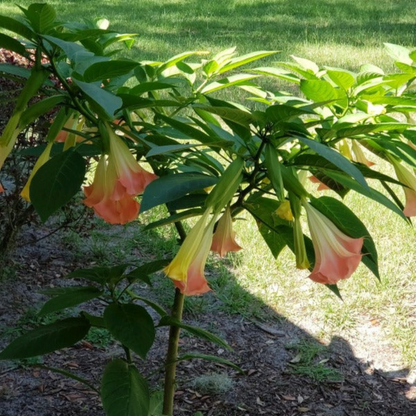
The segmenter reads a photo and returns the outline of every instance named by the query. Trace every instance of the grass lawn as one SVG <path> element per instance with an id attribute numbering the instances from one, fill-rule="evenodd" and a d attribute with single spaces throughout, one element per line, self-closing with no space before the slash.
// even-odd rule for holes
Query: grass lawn
<path id="1" fill-rule="evenodd" d="M 49 3 L 54 5 L 63 19 L 79 20 L 86 16 L 108 18 L 114 28 L 122 32 L 138 32 L 140 36 L 132 52 L 134 58 L 146 60 L 162 60 L 186 50 L 210 50 L 214 52 L 233 46 L 241 53 L 258 50 L 281 50 L 280 60 L 286 60 L 292 54 L 314 60 L 317 64 L 355 69 L 364 63 L 373 63 L 390 70 L 393 62 L 383 51 L 383 41 L 411 47 L 415 46 L 414 4 L 407 0 L 372 0 L 364 1 L 326 0 L 210 0 L 145 0 L 130 2 L 117 0 L 61 1 L 54 0 Z M 343 303 L 324 287 L 307 280 L 308 273 L 295 271 L 293 255 L 286 251 L 276 262 L 256 233 L 256 226 L 249 218 L 243 218 L 237 222 L 238 242 L 247 250 L 228 257 L 224 263 L 211 258 L 212 284 L 228 312 L 243 312 L 249 317 L 262 318 L 262 305 L 266 304 L 277 313 L 286 317 L 298 325 L 305 326 L 317 338 L 328 342 L 333 335 L 358 334 L 371 341 L 374 330 L 400 351 L 403 365 L 414 365 L 416 361 L 416 317 L 414 313 L 416 303 L 415 246 L 415 230 L 392 213 L 351 193 L 346 200 L 373 234 L 379 251 L 382 281 L 378 283 L 362 265 L 349 281 L 340 284 L 344 298 Z M 161 244 L 173 247 L 174 235 L 171 229 L 157 231 L 168 243 L 149 238 L 144 243 L 158 253 L 166 253 Z M 1 1 L 0 14 L 17 15 L 18 10 L 13 1 Z M 187 308 L 205 308 L 201 298 L 187 299 Z M 17 0 L 23 7 L 31 4 L 28 0 Z M 166 288 L 171 286 L 166 278 Z M 277 57 L 271 57 L 269 64 Z"/>
<path id="2" fill-rule="evenodd" d="M 391 60 L 383 53 L 383 42 L 396 43 L 409 47 L 415 44 L 415 27 L 413 2 L 406 0 L 373 0 L 361 1 L 329 0 L 212 0 L 208 1 L 192 0 L 142 0 L 133 2 L 122 0 L 90 0 L 81 2 L 77 0 L 50 0 L 50 4 L 56 8 L 60 17 L 78 21 L 84 18 L 105 17 L 110 20 L 112 27 L 122 32 L 136 32 L 141 35 L 133 51 L 134 57 L 139 59 L 162 60 L 186 50 L 209 50 L 214 52 L 234 46 L 242 53 L 258 50 L 280 50 L 281 54 L 278 59 L 287 60 L 291 54 L 311 59 L 323 65 L 347 67 L 353 69 L 364 63 L 372 63 L 385 67 L 391 66 Z M 26 6 L 35 1 L 28 0 L 8 1 L 2 0 L 0 4 L 0 14 L 16 15 L 19 11 L 15 3 Z"/>

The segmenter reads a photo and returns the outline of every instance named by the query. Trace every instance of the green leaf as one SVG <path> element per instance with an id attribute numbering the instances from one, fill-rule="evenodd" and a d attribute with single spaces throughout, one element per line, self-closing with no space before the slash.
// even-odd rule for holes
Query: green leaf
<path id="1" fill-rule="evenodd" d="M 216 107 L 206 106 L 197 104 L 193 106 L 196 109 L 202 109 L 202 110 L 219 116 L 224 119 L 234 122 L 247 128 L 255 122 L 255 118 L 250 112 L 241 110 L 237 108 L 223 107 Z"/>
<path id="2" fill-rule="evenodd" d="M 338 86 L 346 90 L 350 89 L 355 83 L 355 79 L 354 75 L 350 72 L 345 70 L 332 68 L 327 68 L 327 73 L 330 79 Z"/>
<path id="3" fill-rule="evenodd" d="M 84 160 L 81 155 L 72 149 L 70 149 L 50 159 L 45 165 L 40 168 L 33 178 L 30 187 L 30 198 L 32 203 L 43 222 L 44 222 L 56 211 L 70 201 L 73 196 L 80 190 L 84 179 L 86 169 Z"/>
<path id="4" fill-rule="evenodd" d="M 194 208 L 196 209 L 191 209 L 179 212 L 157 221 L 147 224 L 142 230 L 146 231 L 164 226 L 193 217 L 202 215 L 205 209 L 199 208 Z M 205 198 L 204 200 L 203 202 L 205 202 Z M 192 196 L 194 195 L 189 195 Z"/>
<path id="5" fill-rule="evenodd" d="M 167 315 L 167 313 L 163 307 L 157 303 L 150 300 L 144 297 L 138 295 L 130 290 L 125 291 L 133 298 L 131 299 L 139 300 L 146 304 L 156 312 L 162 317 L 166 315 Z"/>
<path id="6" fill-rule="evenodd" d="M 281 164 L 278 159 L 278 155 L 276 150 L 271 143 L 267 143 L 265 147 L 264 155 L 265 159 L 265 163 L 267 170 L 267 175 L 275 191 L 277 198 L 282 202 L 284 197 L 285 192 L 282 174 L 281 169 Z"/>
<path id="7" fill-rule="evenodd" d="M 336 90 L 329 82 L 322 80 L 302 80 L 300 84 L 300 88 L 307 98 L 317 102 L 331 100 L 336 100 L 339 98 L 338 94 Z"/>
<path id="8" fill-rule="evenodd" d="M 83 338 L 87 333 L 90 327 L 88 320 L 81 318 L 69 318 L 39 327 L 21 336 L 8 345 L 0 354 L 0 359 L 21 359 L 46 354 L 63 348 L 72 346 Z"/>
<path id="9" fill-rule="evenodd" d="M 200 338 L 207 340 L 223 347 L 229 350 L 233 350 L 225 341 L 213 334 L 201 328 L 185 324 L 177 319 L 171 316 L 163 316 L 157 326 L 159 327 L 166 326 L 174 326 L 183 329 Z"/>
<path id="10" fill-rule="evenodd" d="M 282 104 L 278 104 L 270 106 L 266 109 L 266 113 L 267 119 L 274 123 L 287 122 L 292 121 L 302 115 L 307 114 L 314 114 L 316 113 L 305 108 L 299 108 L 288 105 Z"/>
<path id="11" fill-rule="evenodd" d="M 116 359 L 108 363 L 104 371 L 101 386 L 101 398 L 106 416 L 148 416 L 149 411 L 150 395 L 147 382 L 137 369 L 133 364 L 129 364 L 120 359 Z"/>
<path id="12" fill-rule="evenodd" d="M 104 314 L 104 318 L 107 328 L 113 337 L 144 359 L 146 358 L 147 353 L 153 344 L 155 336 L 155 330 L 152 318 L 143 306 L 131 304 L 121 304 L 112 303 L 106 307 Z"/>
<path id="13" fill-rule="evenodd" d="M 280 218 L 276 213 L 276 211 L 282 203 L 273 199 L 261 197 L 256 197 L 244 204 L 245 208 L 256 220 L 260 233 L 265 241 L 274 257 L 277 258 L 281 251 L 285 248 L 288 243 L 287 235 L 290 235 L 291 240 L 293 240 L 293 232 L 289 222 Z M 287 229 L 289 229 L 289 234 L 281 232 L 280 226 L 283 226 Z"/>
<path id="14" fill-rule="evenodd" d="M 233 75 L 223 79 L 219 80 L 206 85 L 201 91 L 202 94 L 207 94 L 235 85 L 254 85 L 250 82 L 247 82 L 258 77 L 260 75 L 240 74 L 236 74 L 238 75 Z"/>
<path id="15" fill-rule="evenodd" d="M 378 267 L 378 254 L 373 240 L 369 232 L 365 226 L 355 214 L 345 205 L 340 201 L 330 197 L 323 196 L 319 198 L 313 198 L 310 203 L 335 224 L 339 230 L 353 238 L 357 238 L 364 237 L 364 243 L 362 251 L 363 255 L 362 260 L 365 265 L 374 273 L 377 278 L 380 278 Z"/>
<path id="16" fill-rule="evenodd" d="M 350 161 L 340 154 L 334 150 L 316 141 L 305 138 L 299 136 L 298 139 L 304 144 L 338 167 L 338 168 L 354 178 L 359 184 L 365 188 L 369 189 L 364 177 L 360 171 Z"/>
<path id="17" fill-rule="evenodd" d="M 277 51 L 259 51 L 251 53 L 242 56 L 231 59 L 228 63 L 220 68 L 217 72 L 220 74 L 233 69 L 254 61 L 277 53 Z"/>
<path id="18" fill-rule="evenodd" d="M 298 84 L 300 84 L 300 80 L 299 77 L 291 73 L 286 72 L 286 71 L 279 68 L 269 67 L 261 67 L 253 69 L 249 71 L 254 73 L 264 75 L 271 76 L 291 82 Z"/>
<path id="19" fill-rule="evenodd" d="M 151 182 L 146 188 L 143 195 L 140 213 L 144 212 L 158 205 L 175 200 L 189 193 L 209 187 L 217 183 L 218 178 L 202 174 L 194 173 L 178 173 L 180 174 L 175 174 L 163 176 Z"/>
<path id="20" fill-rule="evenodd" d="M 39 313 L 39 316 L 42 316 L 81 304 L 95 298 L 99 297 L 103 292 L 95 287 L 72 287 L 64 288 L 65 292 L 60 294 L 52 299 L 46 302 Z"/>
<path id="21" fill-rule="evenodd" d="M 197 54 L 201 53 L 202 52 L 194 51 L 189 51 L 182 53 L 171 58 L 157 68 L 157 74 L 160 74 L 165 70 L 172 66 L 176 65 L 177 63 L 182 61 L 188 57 Z"/>
<path id="22" fill-rule="evenodd" d="M 49 42 L 57 46 L 62 49 L 68 58 L 71 62 L 75 62 L 79 60 L 89 58 L 93 58 L 94 54 L 86 49 L 82 46 L 78 44 L 73 42 L 69 42 L 58 38 L 47 35 L 43 35 L 43 38 Z"/>
<path id="23" fill-rule="evenodd" d="M 186 144 L 184 145 L 172 145 L 158 146 L 154 147 L 146 154 L 146 158 L 147 158 L 158 155 L 169 153 L 174 153 L 178 152 L 182 153 L 185 150 L 193 149 L 197 147 L 203 145 L 201 144 Z"/>
<path id="24" fill-rule="evenodd" d="M 31 71 L 28 69 L 14 65 L 10 64 L 2 63 L 0 65 L 0 73 L 4 73 L 24 78 L 29 78 Z"/>
<path id="25" fill-rule="evenodd" d="M 158 260 L 147 263 L 140 266 L 133 270 L 124 276 L 129 280 L 130 283 L 136 282 L 134 281 L 141 280 L 151 286 L 151 283 L 149 277 L 152 274 L 158 272 L 168 265 L 170 261 L 168 258 L 163 260 Z"/>
<path id="26" fill-rule="evenodd" d="M 138 85 L 134 87 L 130 90 L 130 94 L 139 96 L 140 95 L 144 93 L 149 92 L 155 91 L 163 89 L 170 89 L 175 87 L 176 86 L 174 83 L 160 82 L 146 82 Z"/>
<path id="27" fill-rule="evenodd" d="M 31 23 L 36 32 L 40 33 L 44 33 L 51 28 L 55 20 L 56 14 L 55 9 L 51 6 L 45 3 L 34 3 L 29 6 L 27 10 L 23 10 L 28 19 Z"/>
<path id="28" fill-rule="evenodd" d="M 0 47 L 9 50 L 11 50 L 21 55 L 26 55 L 26 49 L 21 42 L 9 36 L 0 33 Z"/>
<path id="29" fill-rule="evenodd" d="M 211 137 L 200 130 L 180 121 L 173 118 L 167 117 L 159 113 L 158 117 L 173 127 L 186 135 L 189 139 L 193 139 L 198 141 L 204 144 L 212 143 L 217 141 L 217 139 Z"/>
<path id="30" fill-rule="evenodd" d="M 412 64 L 412 60 L 409 56 L 410 51 L 406 48 L 402 46 L 394 44 L 388 43 L 384 43 L 386 49 L 388 54 L 396 61 L 405 63 L 406 64 L 410 65 Z"/>
<path id="31" fill-rule="evenodd" d="M 237 371 L 242 374 L 244 374 L 244 370 L 243 370 L 238 366 L 230 361 L 223 358 L 211 355 L 204 354 L 198 353 L 188 353 L 178 357 L 177 361 L 186 361 L 194 359 L 201 359 L 218 363 L 223 364 L 229 366 L 233 368 Z"/>
<path id="32" fill-rule="evenodd" d="M 10 17 L 0 15 L 0 27 L 7 30 L 15 33 L 25 38 L 30 40 L 34 38 L 35 34 L 29 27 L 22 23 Z"/>
<path id="33" fill-rule="evenodd" d="M 87 68 L 84 72 L 83 76 L 85 81 L 88 82 L 100 81 L 109 79 L 123 75 L 127 74 L 136 68 L 140 64 L 137 62 L 126 60 L 112 60 L 114 61 L 98 62 L 93 64 Z"/>
<path id="34" fill-rule="evenodd" d="M 151 394 L 150 401 L 150 405 L 149 412 L 148 416 L 163 416 L 163 404 L 164 392 L 162 391 L 156 391 Z"/>
<path id="35" fill-rule="evenodd" d="M 332 178 L 346 187 L 351 189 L 385 206 L 394 212 L 407 221 L 407 220 L 402 211 L 390 200 L 384 195 L 376 190 L 372 188 L 362 186 L 357 182 L 353 180 L 349 177 L 340 172 L 326 171 L 326 174 Z"/>
<path id="36" fill-rule="evenodd" d="M 73 81 L 82 91 L 89 99 L 89 101 L 94 107 L 98 111 L 102 112 L 105 118 L 109 120 L 113 120 L 115 115 L 116 111 L 122 107 L 123 103 L 121 98 L 104 89 L 97 85 L 88 83 L 73 79 Z"/>
<path id="37" fill-rule="evenodd" d="M 118 282 L 123 275 L 129 265 L 127 264 L 116 265 L 118 266 L 108 267 L 97 267 L 89 269 L 82 269 L 76 270 L 70 273 L 65 277 L 69 278 L 81 278 L 104 285 L 106 283 Z"/>
<path id="38" fill-rule="evenodd" d="M 19 121 L 19 127 L 25 127 L 37 119 L 42 115 L 46 113 L 58 105 L 65 101 L 66 97 L 65 95 L 56 95 L 54 96 L 48 97 L 42 100 L 35 103 L 28 108 L 23 112 Z"/>

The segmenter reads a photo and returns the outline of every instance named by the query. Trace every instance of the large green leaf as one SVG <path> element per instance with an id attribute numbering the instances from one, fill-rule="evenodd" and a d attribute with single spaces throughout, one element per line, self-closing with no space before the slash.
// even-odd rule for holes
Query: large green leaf
<path id="1" fill-rule="evenodd" d="M 88 320 L 83 318 L 69 318 L 39 327 L 19 337 L 6 347 L 0 354 L 0 359 L 21 359 L 46 354 L 63 348 L 72 346 L 83 338 L 87 333 L 90 327 Z"/>
<path id="2" fill-rule="evenodd" d="M 22 23 L 10 17 L 0 15 L 0 27 L 15 33 L 27 39 L 33 39 L 35 36 L 35 34 L 29 27 Z"/>
<path id="3" fill-rule="evenodd" d="M 22 114 L 19 123 L 19 127 L 24 127 L 28 125 L 47 112 L 63 102 L 67 97 L 64 95 L 53 95 L 55 96 L 48 97 L 42 100 L 35 103 L 26 109 Z"/>
<path id="4" fill-rule="evenodd" d="M 327 68 L 327 73 L 330 79 L 338 86 L 344 89 L 345 90 L 347 90 L 353 86 L 355 82 L 355 78 L 353 74 L 350 72 L 342 69 L 332 68 Z"/>
<path id="5" fill-rule="evenodd" d="M 121 304 L 112 303 L 106 307 L 104 314 L 104 318 L 107 328 L 113 336 L 116 339 L 128 348 L 132 350 L 142 358 L 145 359 L 148 351 L 152 347 L 155 336 L 155 330 L 152 318 L 143 306 L 132 304 Z"/>
<path id="6" fill-rule="evenodd" d="M 269 67 L 261 67 L 253 69 L 249 71 L 254 73 L 263 75 L 272 76 L 291 82 L 298 84 L 300 84 L 300 78 L 297 76 L 293 74 L 279 68 Z"/>
<path id="7" fill-rule="evenodd" d="M 42 36 L 49 42 L 57 46 L 62 49 L 70 61 L 75 62 L 80 59 L 90 58 L 94 57 L 94 54 L 86 49 L 82 46 L 76 43 L 63 40 L 62 39 L 47 35 Z"/>
<path id="8" fill-rule="evenodd" d="M 346 187 L 351 189 L 385 206 L 394 212 L 407 221 L 407 220 L 402 211 L 389 199 L 384 195 L 376 190 L 368 187 L 364 187 L 360 184 L 344 174 L 340 172 L 330 171 L 326 171 L 326 174 L 332 178 Z"/>
<path id="9" fill-rule="evenodd" d="M 225 341 L 213 334 L 201 328 L 188 325 L 171 316 L 163 316 L 159 322 L 158 327 L 167 326 L 174 326 L 183 329 L 200 338 L 207 340 L 223 347 L 229 350 L 233 350 Z"/>
<path id="10" fill-rule="evenodd" d="M 9 36 L 0 33 L 0 47 L 9 50 L 13 51 L 21 55 L 26 55 L 26 49 L 21 42 Z"/>
<path id="11" fill-rule="evenodd" d="M 73 78 L 73 82 L 81 89 L 83 93 L 87 96 L 88 100 L 93 106 L 96 111 L 100 111 L 105 118 L 109 120 L 113 120 L 115 115 L 116 111 L 122 107 L 123 103 L 122 99 L 108 91 L 95 84 L 85 82 L 74 79 Z"/>
<path id="12" fill-rule="evenodd" d="M 207 94 L 235 85 L 255 85 L 248 81 L 258 77 L 260 75 L 240 74 L 236 74 L 238 75 L 233 75 L 218 81 L 215 81 L 207 85 L 202 89 L 201 94 Z"/>
<path id="13" fill-rule="evenodd" d="M 103 292 L 95 287 L 87 287 L 83 286 L 81 287 L 70 287 L 64 288 L 65 290 L 58 295 L 46 302 L 39 313 L 40 316 L 42 316 L 81 304 L 95 298 L 99 297 Z"/>
<path id="14" fill-rule="evenodd" d="M 108 364 L 105 368 L 101 384 L 101 398 L 104 410 L 107 416 L 148 416 L 149 410 L 150 395 L 147 382 L 137 369 L 133 364 L 129 364 L 120 359 L 115 359 Z"/>
<path id="15" fill-rule="evenodd" d="M 104 285 L 106 283 L 115 283 L 119 281 L 124 274 L 129 264 L 121 264 L 120 265 L 109 267 L 98 267 L 87 269 L 82 269 L 76 270 L 70 273 L 65 277 L 69 278 L 81 278 Z"/>
<path id="16" fill-rule="evenodd" d="M 302 137 L 298 137 L 299 141 L 306 145 L 320 155 L 338 167 L 338 168 L 354 178 L 361 186 L 368 189 L 368 186 L 362 173 L 347 159 L 339 153 L 329 147 L 322 144 L 316 141 L 312 140 Z"/>
<path id="17" fill-rule="evenodd" d="M 400 45 L 393 44 L 389 43 L 384 43 L 386 49 L 388 54 L 396 61 L 405 63 L 409 65 L 413 64 L 412 63 L 412 59 L 409 56 L 410 50 Z"/>
<path id="18" fill-rule="evenodd" d="M 142 265 L 136 268 L 124 276 L 129 280 L 130 283 L 140 280 L 150 285 L 150 281 L 149 276 L 152 274 L 157 272 L 161 270 L 169 264 L 170 260 L 166 259 L 162 260 L 156 260 Z"/>
<path id="19" fill-rule="evenodd" d="M 158 205 L 166 203 L 177 199 L 189 193 L 209 187 L 217 183 L 218 182 L 218 178 L 211 176 L 195 173 L 178 173 L 180 174 L 175 174 L 163 176 L 151 182 L 145 189 L 141 205 L 141 213 Z"/>
<path id="20" fill-rule="evenodd" d="M 319 198 L 314 198 L 311 200 L 311 204 L 328 218 L 344 233 L 354 238 L 364 237 L 363 254 L 362 261 L 379 279 L 378 260 L 377 251 L 373 240 L 369 232 L 365 226 L 355 214 L 346 206 L 340 201 L 330 197 L 324 196 Z"/>
<path id="21" fill-rule="evenodd" d="M 80 154 L 72 149 L 70 149 L 50 159 L 45 165 L 40 168 L 31 181 L 30 190 L 30 199 L 41 219 L 44 222 L 55 212 L 69 201 L 80 189 L 84 179 L 86 169 L 84 160 Z"/>
<path id="22" fill-rule="evenodd" d="M 266 109 L 266 113 L 267 119 L 274 123 L 285 122 L 291 121 L 305 114 L 315 114 L 314 112 L 305 108 L 299 108 L 288 105 L 282 104 L 279 104 L 270 106 Z"/>
<path id="23" fill-rule="evenodd" d="M 48 4 L 44 3 L 34 3 L 29 6 L 27 10 L 26 9 L 22 9 L 28 19 L 37 33 L 44 33 L 51 28 L 55 20 L 56 13 L 54 8 Z"/>
<path id="24" fill-rule="evenodd" d="M 30 76 L 31 72 L 30 70 L 25 68 L 10 64 L 2 63 L 0 65 L 0 73 L 3 73 L 13 75 L 19 77 L 26 78 L 26 79 Z"/>
<path id="25" fill-rule="evenodd" d="M 336 90 L 329 82 L 322 80 L 302 80 L 300 84 L 300 88 L 307 98 L 317 102 L 331 100 L 335 100 L 339 98 Z"/>
<path id="26" fill-rule="evenodd" d="M 114 61 L 98 62 L 93 64 L 87 68 L 84 72 L 83 77 L 86 82 L 91 82 L 105 80 L 127 74 L 136 68 L 139 64 L 138 62 L 126 60 L 112 60 Z"/>
<path id="27" fill-rule="evenodd" d="M 255 122 L 255 118 L 250 112 L 241 110 L 237 108 L 223 107 L 207 106 L 195 104 L 194 107 L 195 108 L 203 109 L 202 110 L 219 116 L 224 119 L 229 120 L 236 123 L 241 125 L 247 128 Z"/>
<path id="28" fill-rule="evenodd" d="M 251 53 L 239 57 L 233 58 L 225 65 L 221 67 L 220 68 L 217 72 L 221 74 L 225 72 L 236 68 L 246 64 L 254 61 L 271 55 L 277 53 L 277 51 L 259 51 Z"/>

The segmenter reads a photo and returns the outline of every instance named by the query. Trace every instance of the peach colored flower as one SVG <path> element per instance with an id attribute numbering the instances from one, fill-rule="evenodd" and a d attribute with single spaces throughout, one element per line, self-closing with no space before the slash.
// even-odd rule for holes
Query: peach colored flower
<path id="1" fill-rule="evenodd" d="M 362 257 L 361 251 L 363 244 L 363 237 L 359 238 L 351 238 L 343 233 L 326 217 L 311 205 L 305 202 L 304 205 L 306 210 L 310 231 L 315 253 L 315 265 L 310 277 L 313 281 L 326 284 L 336 284 L 339 280 L 349 278 L 358 266 Z"/>
<path id="2" fill-rule="evenodd" d="M 209 212 L 208 208 L 189 233 L 172 262 L 164 269 L 165 274 L 174 281 L 175 286 L 185 295 L 197 295 L 202 294 L 210 290 L 204 274 L 205 263 L 209 253 L 212 241 L 212 234 L 215 221 L 215 216 L 209 221 Z"/>
<path id="3" fill-rule="evenodd" d="M 242 249 L 235 241 L 235 233 L 232 228 L 232 222 L 231 211 L 229 206 L 227 206 L 226 210 L 218 222 L 217 227 L 212 240 L 211 250 L 217 252 L 222 258 L 230 251 L 236 252 Z"/>
<path id="4" fill-rule="evenodd" d="M 374 163 L 368 160 L 365 155 L 361 147 L 357 141 L 358 140 L 352 140 L 352 150 L 354 154 L 354 160 L 359 163 L 364 164 L 370 167 L 374 165 Z"/>
<path id="5" fill-rule="evenodd" d="M 114 224 L 124 224 L 137 218 L 140 208 L 140 204 L 134 199 L 137 195 L 142 193 L 147 185 L 158 176 L 143 169 L 136 160 L 122 140 L 109 128 L 110 150 L 108 155 L 102 155 L 98 163 L 94 177 L 94 181 L 91 185 L 84 187 L 84 192 L 86 196 L 84 204 L 93 208 L 97 215 L 101 217 L 107 222 Z"/>

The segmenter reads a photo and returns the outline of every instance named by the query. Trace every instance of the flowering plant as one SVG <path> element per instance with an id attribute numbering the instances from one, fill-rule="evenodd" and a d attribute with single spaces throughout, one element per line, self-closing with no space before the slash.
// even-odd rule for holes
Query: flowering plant
<path id="1" fill-rule="evenodd" d="M 134 364 L 132 352 L 144 359 L 151 348 L 157 327 L 170 326 L 169 345 L 167 354 L 163 414 L 172 415 L 179 332 L 181 328 L 228 347 L 220 338 L 181 322 L 184 296 L 199 295 L 211 290 L 204 274 L 205 263 L 211 250 L 223 256 L 229 251 L 240 251 L 232 227 L 233 218 L 244 211 L 256 219 L 259 232 L 276 258 L 287 245 L 295 254 L 297 267 L 311 270 L 310 278 L 340 295 L 336 282 L 350 277 L 361 262 L 379 279 L 376 247 L 365 225 L 339 198 L 332 196 L 314 196 L 304 177 L 309 172 L 320 185 L 341 197 L 353 190 L 382 204 L 406 220 L 415 213 L 416 130 L 410 116 L 416 109 L 416 100 L 410 89 L 416 77 L 415 53 L 395 45 L 386 45 L 401 72 L 385 75 L 380 68 L 365 66 L 357 74 L 341 69 L 319 67 L 309 60 L 294 57 L 294 62 L 247 69 L 242 74 L 234 71 L 276 52 L 262 51 L 238 57 L 234 49 L 228 49 L 208 58 L 205 52 L 186 52 L 163 62 L 139 62 L 114 57 L 108 46 L 119 43 L 132 47 L 135 35 L 113 32 L 104 21 L 77 24 L 56 21 L 55 9 L 46 4 L 33 4 L 24 10 L 25 22 L 0 15 L 0 27 L 14 33 L 19 39 L 1 34 L 2 45 L 32 60 L 32 68 L 23 72 L 1 63 L 0 70 L 5 76 L 26 76 L 15 109 L 0 138 L 0 168 L 13 150 L 16 137 L 27 124 L 54 109 L 56 116 L 51 124 L 46 143 L 37 149 L 41 155 L 22 193 L 44 222 L 83 189 L 85 196 L 84 203 L 108 223 L 122 224 L 136 219 L 137 215 L 162 204 L 167 205 L 169 216 L 146 227 L 175 224 L 182 244 L 172 261 L 160 259 L 148 264 L 73 271 L 68 277 L 85 279 L 89 285 L 49 291 L 51 298 L 39 312 L 44 315 L 100 298 L 108 302 L 102 316 L 93 316 L 86 313 L 37 328 L 15 340 L 0 353 L 0 359 L 27 358 L 70 346 L 82 339 L 93 326 L 104 328 L 125 348 L 126 358 L 112 360 L 104 371 L 100 391 L 105 412 L 109 415 L 149 415 L 150 397 L 147 382 Z M 170 316 L 162 307 L 132 292 L 131 287 L 137 280 L 149 284 L 149 275 L 162 269 L 175 285 L 175 301 Z M 274 77 L 299 86 L 303 99 L 288 92 L 274 92 L 263 89 L 257 82 L 261 76 Z M 246 92 L 254 107 L 219 99 L 215 93 L 226 88 L 237 88 Z M 374 161 L 381 159 L 393 165 L 397 178 L 377 170 L 366 157 Z M 183 232 L 182 221 L 199 216 L 188 235 Z M 160 316 L 156 324 L 145 307 L 134 303 L 138 298 Z M 387 196 L 373 188 L 368 180 L 380 182 L 387 192 Z M 91 158 L 92 181 L 87 178 L 85 157 Z M 396 184 L 405 191 L 406 207 L 397 191 Z M 34 95 L 41 97 L 34 105 L 29 103 Z M 305 233 L 305 212 L 309 231 Z M 0 193 L 8 190 L 0 183 Z M 122 294 L 130 295 L 127 303 Z"/>

